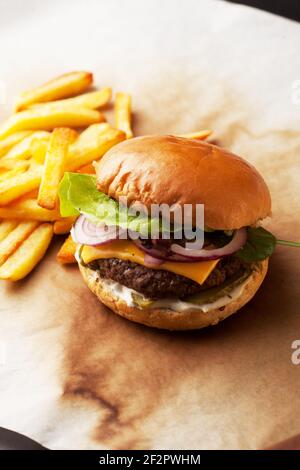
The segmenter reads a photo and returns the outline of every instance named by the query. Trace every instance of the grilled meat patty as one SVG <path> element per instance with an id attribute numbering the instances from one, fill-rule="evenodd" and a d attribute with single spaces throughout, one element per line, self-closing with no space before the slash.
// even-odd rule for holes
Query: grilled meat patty
<path id="1" fill-rule="evenodd" d="M 146 297 L 156 299 L 173 296 L 182 299 L 188 296 L 199 292 L 222 284 L 231 277 L 243 268 L 242 262 L 234 256 L 230 256 L 219 261 L 219 262 L 203 284 L 201 285 L 183 276 L 164 270 L 152 269 L 130 261 L 123 261 L 117 258 L 101 259 L 92 262 L 87 266 L 99 272 L 100 277 L 109 279 L 117 282 L 127 287 L 135 290 L 141 293 Z"/>

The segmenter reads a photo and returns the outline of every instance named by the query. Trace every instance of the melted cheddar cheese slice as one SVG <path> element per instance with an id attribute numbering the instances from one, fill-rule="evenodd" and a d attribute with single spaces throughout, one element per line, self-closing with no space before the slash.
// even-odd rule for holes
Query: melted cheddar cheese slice
<path id="1" fill-rule="evenodd" d="M 144 260 L 144 252 L 137 247 L 134 243 L 128 240 L 116 240 L 109 243 L 95 247 L 85 245 L 82 250 L 81 255 L 83 262 L 86 264 L 98 259 L 117 258 L 125 261 L 131 261 L 146 266 Z M 186 277 L 202 285 L 220 260 L 213 260 L 211 261 L 206 261 L 189 263 L 175 262 L 169 262 L 167 261 L 157 266 L 151 266 L 151 269 L 160 269 L 169 271 Z"/>

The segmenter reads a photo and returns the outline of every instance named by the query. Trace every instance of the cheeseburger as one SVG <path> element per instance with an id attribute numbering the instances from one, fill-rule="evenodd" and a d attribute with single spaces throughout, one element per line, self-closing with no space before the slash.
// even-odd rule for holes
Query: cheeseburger
<path id="1" fill-rule="evenodd" d="M 99 162 L 95 163 L 96 175 L 65 173 L 60 189 L 61 212 L 63 216 L 78 216 L 72 230 L 72 236 L 77 245 L 76 257 L 82 275 L 87 285 L 100 301 L 116 313 L 130 320 L 153 327 L 174 330 L 184 330 L 200 328 L 215 324 L 236 312 L 252 298 L 264 280 L 268 267 L 268 259 L 277 243 L 275 237 L 259 225 L 271 212 L 271 198 L 266 183 L 254 167 L 241 158 L 219 147 L 205 142 L 170 136 L 146 136 L 125 141 L 112 148 Z M 176 220 L 174 208 L 184 211 L 185 207 L 189 208 L 188 214 L 189 230 L 184 230 L 183 224 Z M 152 206 L 169 207 L 171 216 L 167 224 L 165 214 L 151 212 Z M 204 223 L 198 224 L 197 206 L 203 207 Z"/>

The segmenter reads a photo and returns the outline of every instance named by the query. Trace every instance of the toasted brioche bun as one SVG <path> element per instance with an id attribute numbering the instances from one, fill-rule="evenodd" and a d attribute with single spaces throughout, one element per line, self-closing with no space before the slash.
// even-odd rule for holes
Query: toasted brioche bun
<path id="1" fill-rule="evenodd" d="M 250 278 L 239 297 L 223 307 L 204 312 L 198 309 L 184 312 L 180 312 L 167 309 L 151 308 L 141 309 L 129 306 L 122 300 L 115 297 L 105 288 L 105 284 L 99 276 L 95 275 L 95 271 L 79 264 L 80 271 L 87 285 L 103 304 L 119 315 L 132 321 L 156 328 L 171 330 L 188 330 L 204 328 L 210 325 L 215 325 L 229 316 L 236 312 L 248 302 L 253 297 L 263 281 L 267 272 L 268 266 L 268 258 L 260 263 L 258 269 L 254 270 L 250 276 Z"/>
<path id="2" fill-rule="evenodd" d="M 117 200 L 121 197 L 126 197 L 128 204 L 139 202 L 143 204 L 150 210 L 152 204 L 184 205 L 193 204 L 193 221 L 195 224 L 196 210 L 196 204 L 204 204 L 205 225 L 214 229 L 229 230 L 251 225 L 269 215 L 271 210 L 271 202 L 269 190 L 262 177 L 253 166 L 241 158 L 219 147 L 204 142 L 171 136 L 147 136 L 127 140 L 115 146 L 95 165 L 97 176 L 98 189 Z"/>

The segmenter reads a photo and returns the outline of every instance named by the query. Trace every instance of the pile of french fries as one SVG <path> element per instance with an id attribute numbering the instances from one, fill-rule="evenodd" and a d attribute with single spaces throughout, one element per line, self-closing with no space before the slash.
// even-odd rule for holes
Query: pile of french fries
<path id="1" fill-rule="evenodd" d="M 88 173 L 94 173 L 93 161 L 97 161 L 112 147 L 123 140 L 133 137 L 131 122 L 131 96 L 122 92 L 116 93 L 114 101 L 115 122 L 113 126 L 107 122 L 102 110 L 107 108 L 112 98 L 112 90 L 108 87 L 97 90 L 90 90 L 93 84 L 93 74 L 81 71 L 65 74 L 34 89 L 22 93 L 16 103 L 15 112 L 0 128 L 0 279 L 16 281 L 25 277 L 43 257 L 54 235 L 69 234 L 74 222 L 74 218 L 62 218 L 59 211 L 58 188 L 65 171 Z M 68 235 L 57 255 L 58 261 L 63 264 L 74 263 L 75 245 Z M 181 136 L 191 138 L 204 139 L 212 133 L 206 130 Z"/>

